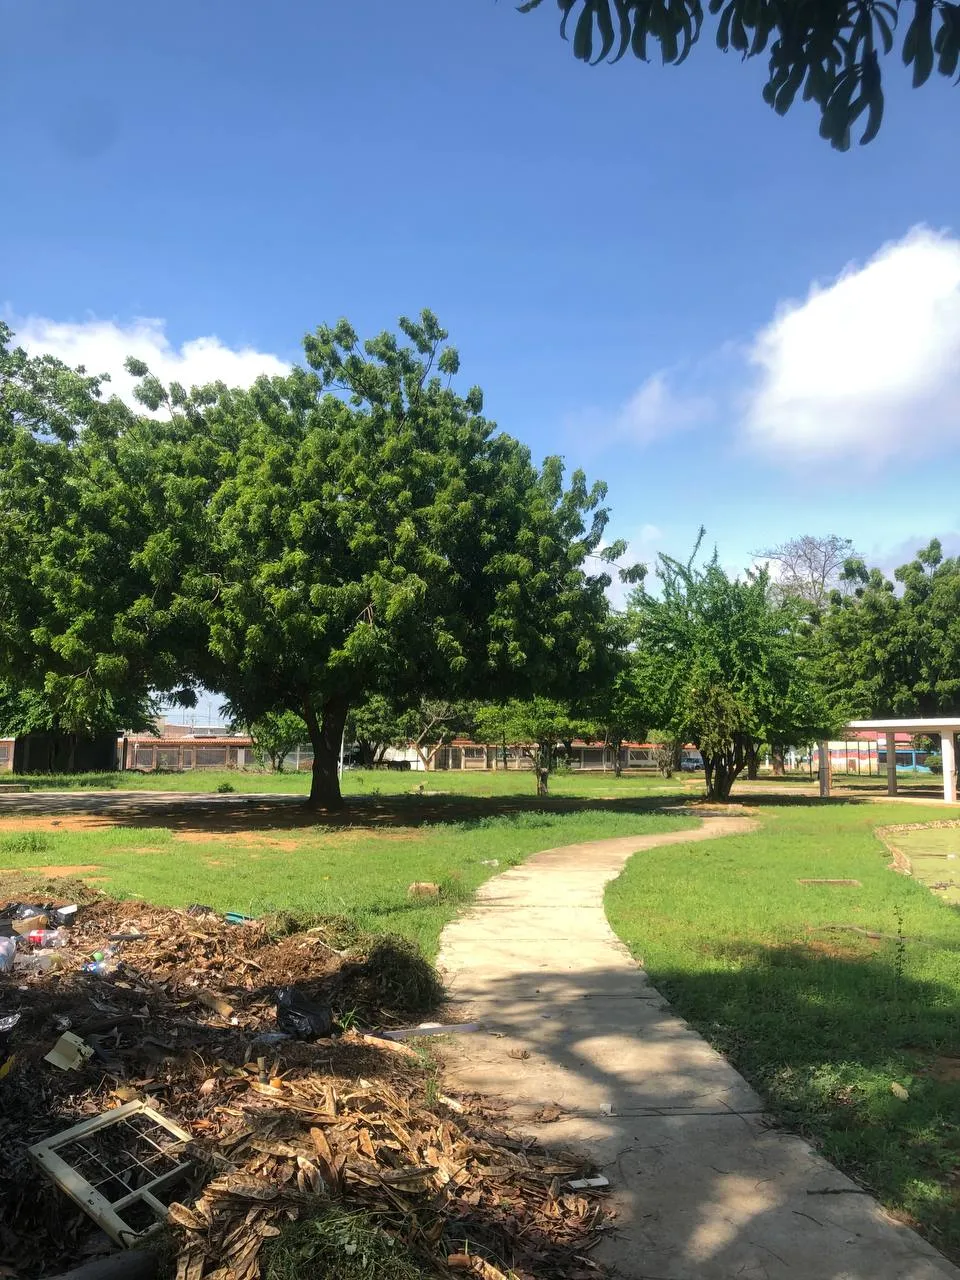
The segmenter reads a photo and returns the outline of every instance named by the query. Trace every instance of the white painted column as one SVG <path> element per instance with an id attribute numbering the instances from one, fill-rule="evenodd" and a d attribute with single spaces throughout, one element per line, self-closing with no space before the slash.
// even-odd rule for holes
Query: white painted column
<path id="1" fill-rule="evenodd" d="M 957 728 L 952 727 L 941 734 L 941 750 L 943 770 L 944 801 L 948 803 L 957 803 L 957 793 L 956 756 L 954 737 Z"/>
<path id="2" fill-rule="evenodd" d="M 887 794 L 894 797 L 897 793 L 896 754 L 896 736 L 894 731 L 886 731 L 886 754 Z"/>

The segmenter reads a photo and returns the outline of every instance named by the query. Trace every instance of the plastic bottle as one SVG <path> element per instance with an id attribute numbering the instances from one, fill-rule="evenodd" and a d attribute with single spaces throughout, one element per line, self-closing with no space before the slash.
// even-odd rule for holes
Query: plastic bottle
<path id="1" fill-rule="evenodd" d="M 59 951 L 45 950 L 38 950 L 31 952 L 19 952 L 14 961 L 14 968 L 17 973 L 30 974 L 36 974 L 59 970 L 63 965 L 64 959 Z"/>
<path id="2" fill-rule="evenodd" d="M 0 972 L 8 971 L 12 968 L 17 949 L 16 939 L 12 937 L 0 937 Z"/>
<path id="3" fill-rule="evenodd" d="M 67 945 L 71 939 L 67 929 L 59 928 L 54 930 L 46 929 L 38 929 L 30 932 L 27 939 L 30 944 L 42 948 L 57 948 Z"/>

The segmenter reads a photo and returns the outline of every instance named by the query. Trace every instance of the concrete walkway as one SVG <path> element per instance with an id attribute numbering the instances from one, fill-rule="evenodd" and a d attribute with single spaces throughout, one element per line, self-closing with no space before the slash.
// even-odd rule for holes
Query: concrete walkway
<path id="1" fill-rule="evenodd" d="M 609 928 L 602 908 L 603 887 L 637 850 L 749 832 L 754 824 L 746 818 L 717 817 L 693 831 L 596 841 L 543 852 L 483 885 L 475 907 L 443 931 L 440 960 L 454 999 L 485 1025 L 481 1034 L 460 1037 L 448 1053 L 448 1083 L 461 1090 L 504 1098 L 514 1124 L 548 1145 L 588 1147 L 612 1182 L 620 1230 L 592 1255 L 632 1280 L 958 1280 L 960 1272 L 918 1236 L 888 1217 L 875 1202 L 797 1137 L 777 1131 L 764 1117 L 760 1100 L 739 1074 L 672 1012 Z"/>

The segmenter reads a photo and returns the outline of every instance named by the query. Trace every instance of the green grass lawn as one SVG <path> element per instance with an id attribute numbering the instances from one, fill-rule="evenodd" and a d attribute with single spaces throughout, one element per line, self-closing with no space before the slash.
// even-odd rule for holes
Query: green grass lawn
<path id="1" fill-rule="evenodd" d="M 366 931 L 399 933 L 418 942 L 429 956 L 435 953 L 440 931 L 480 883 L 538 850 L 583 840 L 678 829 L 694 820 L 629 809 L 499 813 L 493 800 L 489 817 L 477 813 L 477 804 L 451 812 L 449 818 L 418 825 L 418 803 L 412 799 L 407 806 L 392 806 L 379 823 L 377 810 L 357 806 L 354 826 L 327 826 L 298 807 L 275 809 L 271 817 L 258 813 L 175 815 L 165 824 L 146 818 L 143 825 L 92 825 L 85 818 L 63 819 L 57 828 L 39 817 L 34 828 L 20 829 L 26 819 L 0 816 L 0 900 L 17 893 L 11 871 L 44 877 L 46 868 L 84 880 L 119 897 L 139 897 L 160 905 L 185 906 L 195 902 L 252 915 L 282 910 L 347 916 Z M 410 901 L 406 891 L 414 880 L 441 884 L 440 901 Z"/>
<path id="2" fill-rule="evenodd" d="M 639 853 L 606 892 L 609 921 L 679 1011 L 760 1090 L 780 1118 L 815 1140 L 825 1155 L 876 1192 L 885 1204 L 919 1226 L 953 1257 L 960 1256 L 960 916 L 916 881 L 888 869 L 891 855 L 874 833 L 876 825 L 941 819 L 942 808 L 848 803 L 770 803 L 757 809 L 763 827 L 758 834 Z M 848 879 L 859 885 L 800 885 L 801 879 Z M 827 930 L 825 925 L 848 925 L 886 937 L 873 938 L 851 929 Z"/>

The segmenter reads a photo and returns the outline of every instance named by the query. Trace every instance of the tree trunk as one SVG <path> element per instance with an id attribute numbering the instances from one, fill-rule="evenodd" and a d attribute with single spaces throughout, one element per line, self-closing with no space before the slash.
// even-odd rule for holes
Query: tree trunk
<path id="1" fill-rule="evenodd" d="M 621 778 L 622 774 L 621 749 L 622 745 L 621 739 L 615 739 L 611 744 L 614 754 L 614 773 L 616 778 Z"/>
<path id="2" fill-rule="evenodd" d="M 713 757 L 704 756 L 707 793 L 707 799 L 712 802 L 725 803 L 729 800 L 730 792 L 736 775 L 732 763 L 724 753 Z"/>
<path id="3" fill-rule="evenodd" d="M 772 764 L 774 776 L 781 777 L 785 776 L 785 748 L 783 743 L 773 743 L 771 746 Z"/>
<path id="4" fill-rule="evenodd" d="M 747 766 L 747 775 L 749 780 L 757 780 L 759 769 L 759 753 L 757 744 L 753 738 L 747 740 L 745 751 Z"/>
<path id="5" fill-rule="evenodd" d="M 747 764 L 749 745 L 753 740 L 743 736 L 737 735 L 726 749 L 709 757 L 700 749 L 704 759 L 707 789 L 707 799 L 720 803 L 726 803 L 729 799 L 733 784 Z"/>
<path id="6" fill-rule="evenodd" d="M 339 809 L 343 807 L 338 770 L 340 750 L 348 708 L 348 701 L 340 695 L 327 700 L 323 705 L 320 718 L 311 700 L 305 700 L 303 714 L 309 733 L 314 755 L 310 794 L 307 807 L 321 809 Z"/>
<path id="7" fill-rule="evenodd" d="M 357 743 L 360 753 L 362 765 L 367 768 L 371 768 L 375 766 L 376 762 L 375 757 L 375 745 L 371 740 L 363 739 L 358 739 Z"/>
<path id="8" fill-rule="evenodd" d="M 537 785 L 537 794 L 538 798 L 544 798 L 548 796 L 548 790 L 549 770 L 539 762 L 535 766 Z"/>

